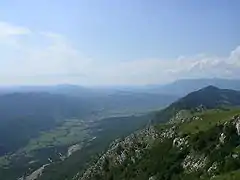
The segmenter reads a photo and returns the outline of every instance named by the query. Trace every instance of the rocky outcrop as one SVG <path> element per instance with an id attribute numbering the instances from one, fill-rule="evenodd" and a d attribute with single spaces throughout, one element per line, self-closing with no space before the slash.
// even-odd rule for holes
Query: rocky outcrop
<path id="1" fill-rule="evenodd" d="M 189 173 L 196 172 L 202 169 L 206 166 L 208 158 L 207 160 L 207 157 L 205 155 L 201 155 L 192 153 L 188 155 L 187 155 L 182 164 L 182 166 L 186 173 Z"/>
<path id="2" fill-rule="evenodd" d="M 147 180 L 157 180 L 156 176 L 153 176 L 149 177 L 149 179 Z"/>
<path id="3" fill-rule="evenodd" d="M 137 165 L 141 162 L 141 158 L 146 158 L 145 154 L 151 152 L 152 145 L 158 143 L 163 143 L 168 142 L 171 151 L 180 156 L 177 159 L 177 163 L 182 171 L 183 174 L 200 173 L 205 177 L 213 177 L 219 174 L 219 170 L 222 166 L 221 162 L 225 161 L 227 156 L 236 160 L 240 154 L 232 151 L 222 157 L 224 155 L 219 155 L 222 147 L 228 146 L 229 141 L 236 141 L 237 143 L 238 138 L 237 134 L 240 135 L 240 116 L 238 115 L 231 118 L 223 124 L 220 120 L 212 129 L 206 130 L 207 136 L 203 136 L 204 131 L 198 134 L 184 133 L 180 131 L 181 129 L 182 123 L 191 123 L 191 121 L 196 121 L 200 122 L 203 121 L 202 117 L 197 114 L 190 116 L 186 116 L 186 119 L 182 119 L 181 111 L 174 120 L 179 119 L 173 123 L 168 123 L 166 127 L 162 126 L 161 131 L 157 130 L 152 126 L 132 134 L 123 139 L 118 139 L 113 142 L 105 153 L 101 155 L 98 161 L 88 168 L 82 176 L 77 175 L 74 180 L 89 180 L 96 179 L 96 177 L 105 177 L 104 172 L 109 172 L 113 166 L 113 168 L 120 166 L 120 169 L 128 168 Z M 158 178 L 159 174 L 155 172 L 147 174 L 146 179 L 150 180 L 154 180 Z M 216 152 L 218 158 L 212 159 L 213 151 Z"/>
<path id="4" fill-rule="evenodd" d="M 212 164 L 207 171 L 210 176 L 214 176 L 216 173 L 218 169 L 219 164 L 216 162 L 212 163 Z"/>
<path id="5" fill-rule="evenodd" d="M 182 123 L 188 120 L 189 115 L 189 111 L 187 110 L 182 110 L 178 111 L 175 115 L 175 116 L 172 117 L 169 121 L 170 124 L 181 123 Z"/>
<path id="6" fill-rule="evenodd" d="M 235 127 L 236 125 L 237 134 L 240 135 L 240 116 L 239 115 L 234 117 Z"/>
<path id="7" fill-rule="evenodd" d="M 220 144 L 224 144 L 225 143 L 226 135 L 223 133 L 221 133 L 219 138 Z"/>
<path id="8" fill-rule="evenodd" d="M 179 148 L 181 149 L 179 150 L 181 150 L 186 147 L 188 147 L 188 141 L 186 136 L 186 138 L 176 137 L 173 141 L 173 146 Z"/>
<path id="9" fill-rule="evenodd" d="M 115 166 L 122 165 L 125 161 L 127 158 L 131 159 L 132 163 L 136 163 L 134 162 L 139 158 L 141 158 L 141 154 L 147 149 L 151 147 L 151 145 L 156 138 L 159 138 L 159 134 L 155 129 L 154 127 L 150 126 L 150 127 L 132 134 L 128 136 L 122 140 L 118 139 L 113 142 L 110 146 L 108 150 L 100 157 L 98 161 L 86 170 L 82 177 L 77 178 L 75 179 L 84 180 L 89 180 L 96 175 L 101 173 L 104 168 L 105 167 L 111 165 L 111 166 Z M 171 132 L 170 134 L 165 134 L 165 136 L 171 136 Z"/>

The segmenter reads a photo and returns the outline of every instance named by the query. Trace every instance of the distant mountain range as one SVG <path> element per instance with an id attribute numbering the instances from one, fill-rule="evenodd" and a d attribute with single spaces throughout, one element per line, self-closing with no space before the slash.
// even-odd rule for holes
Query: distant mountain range
<path id="1" fill-rule="evenodd" d="M 93 97 L 106 96 L 123 92 L 142 93 L 166 94 L 181 97 L 186 95 L 189 93 L 211 85 L 219 88 L 224 89 L 240 90 L 240 79 L 226 79 L 212 78 L 210 79 L 181 79 L 169 84 L 162 85 L 154 84 L 156 85 L 134 86 L 112 86 L 90 87 L 86 87 L 78 85 L 65 84 L 44 86 L 20 86 L 4 87 L 0 87 L 0 93 L 24 92 L 47 92 L 57 94 L 64 94 L 85 97 Z"/>
<path id="2" fill-rule="evenodd" d="M 164 85 L 161 85 L 149 86 L 149 91 L 154 92 L 162 93 L 167 94 L 173 94 L 179 96 L 183 96 L 188 94 L 189 93 L 211 85 L 219 88 L 224 89 L 240 90 L 240 80 L 234 79 L 221 79 L 213 78 L 211 79 L 186 79 L 178 80 L 172 83 Z"/>

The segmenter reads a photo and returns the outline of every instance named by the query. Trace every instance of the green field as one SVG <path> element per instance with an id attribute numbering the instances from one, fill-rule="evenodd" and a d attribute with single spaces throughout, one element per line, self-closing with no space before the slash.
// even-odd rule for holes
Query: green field
<path id="1" fill-rule="evenodd" d="M 40 167 L 44 164 L 49 163 L 48 160 L 50 157 L 54 162 L 61 161 L 59 154 L 60 152 L 63 158 L 69 156 L 68 150 L 70 146 L 75 145 L 77 149 L 81 148 L 84 144 L 86 142 L 92 138 L 90 135 L 90 131 L 87 123 L 82 120 L 76 119 L 67 119 L 60 125 L 53 129 L 49 131 L 41 132 L 38 137 L 31 139 L 28 144 L 15 152 L 10 154 L 5 155 L 0 158 L 0 177 L 12 177 L 12 173 L 11 168 L 14 172 L 14 174 L 19 176 L 26 172 L 31 172 L 36 169 Z M 29 167 L 32 169 L 29 171 Z M 16 169 L 17 171 L 13 170 Z"/>
<path id="2" fill-rule="evenodd" d="M 83 121 L 76 119 L 70 119 L 65 121 L 62 125 L 50 131 L 46 132 L 42 132 L 38 138 L 32 139 L 30 141 L 27 146 L 26 146 L 22 149 L 20 151 L 30 152 L 31 151 L 48 147 L 57 146 L 69 146 L 75 143 L 79 143 L 88 138 L 90 138 L 89 135 L 88 128 L 87 124 Z"/>

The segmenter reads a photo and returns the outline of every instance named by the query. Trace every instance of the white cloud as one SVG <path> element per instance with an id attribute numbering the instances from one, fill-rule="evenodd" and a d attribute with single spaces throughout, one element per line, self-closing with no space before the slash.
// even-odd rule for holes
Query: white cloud
<path id="1" fill-rule="evenodd" d="M 105 68 L 108 70 L 107 74 L 111 74 L 111 78 L 105 78 L 105 81 L 109 81 L 106 83 L 115 83 L 113 82 L 124 84 L 143 84 L 166 83 L 177 79 L 186 78 L 211 78 L 215 77 L 220 78 L 240 78 L 240 47 L 238 47 L 232 51 L 228 57 L 222 57 L 202 55 L 198 55 L 190 57 L 182 57 L 170 60 L 150 59 L 119 63 L 120 64 L 111 65 Z M 106 77 L 106 73 L 102 72 Z"/>
<path id="2" fill-rule="evenodd" d="M 164 83 L 182 78 L 204 78 L 209 77 L 232 78 L 238 78 L 240 74 L 240 46 L 231 52 L 228 57 L 224 57 L 200 55 L 189 57 L 180 56 L 179 58 L 169 60 L 161 59 L 147 59 L 131 61 L 118 62 L 112 61 L 111 63 L 101 62 L 83 56 L 81 52 L 73 46 L 67 38 L 60 34 L 49 32 L 34 32 L 27 28 L 12 25 L 4 22 L 0 22 L 0 52 L 1 56 L 0 63 L 0 84 L 29 84 L 74 83 L 93 85 L 98 84 L 145 84 Z"/>
<path id="3" fill-rule="evenodd" d="M 5 22 L 1 22 L 0 20 L 0 45 L 4 45 L 4 46 L 8 45 L 16 47 L 18 47 L 18 41 L 20 36 L 27 35 L 31 34 L 31 33 L 30 29 L 23 27 L 19 26 L 15 26 L 11 24 Z"/>
<path id="4" fill-rule="evenodd" d="M 5 22 L 0 22 L 0 37 L 12 36 L 19 35 L 25 35 L 31 33 L 31 31 L 27 28 L 19 26 L 15 26 Z"/>

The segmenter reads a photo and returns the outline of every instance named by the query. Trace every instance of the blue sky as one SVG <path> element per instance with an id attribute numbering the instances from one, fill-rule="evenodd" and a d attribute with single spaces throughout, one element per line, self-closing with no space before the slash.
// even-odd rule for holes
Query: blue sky
<path id="1" fill-rule="evenodd" d="M 0 52 L 1 56 L 0 65 L 0 84 L 47 84 L 70 83 L 88 85 L 137 84 L 158 84 L 170 82 L 180 78 L 195 78 L 208 77 L 237 78 L 240 74 L 240 50 L 239 46 L 240 38 L 240 2 L 236 0 L 228 1 L 221 1 L 217 0 L 205 1 L 151 0 L 147 1 L 143 0 L 71 0 L 67 1 L 61 0 L 38 0 L 34 1 L 28 0 L 9 0 L 0 2 Z"/>

